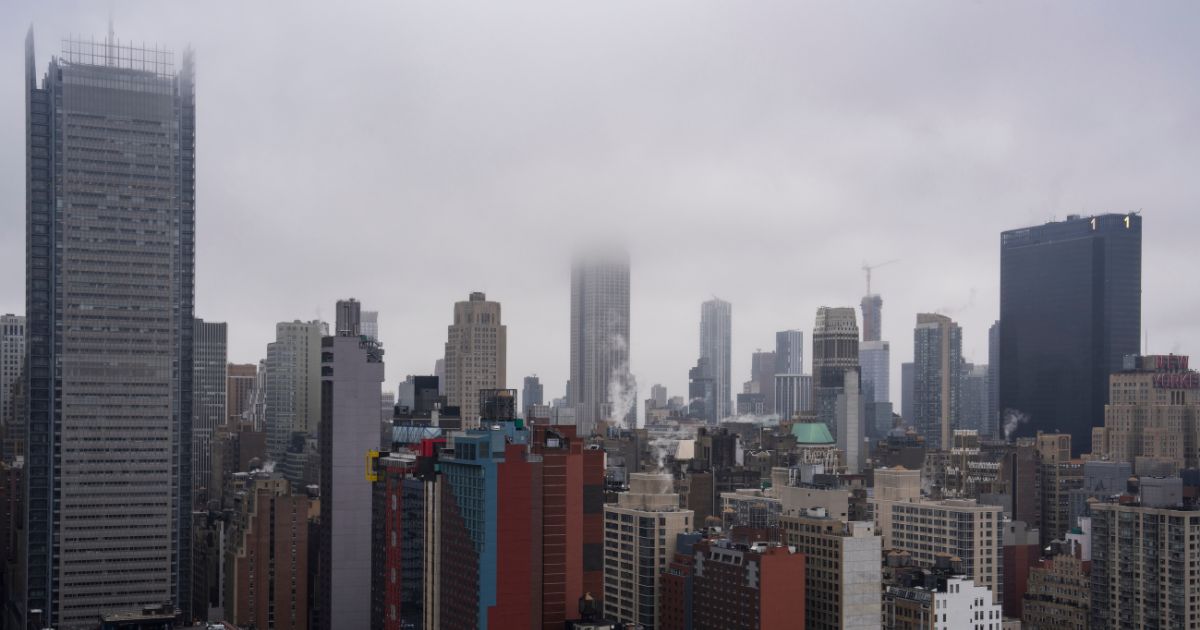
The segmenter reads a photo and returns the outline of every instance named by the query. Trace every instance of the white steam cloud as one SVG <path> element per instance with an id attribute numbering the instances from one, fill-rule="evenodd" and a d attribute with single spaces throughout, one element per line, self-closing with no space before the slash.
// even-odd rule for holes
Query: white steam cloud
<path id="1" fill-rule="evenodd" d="M 1005 409 L 1003 416 L 1003 431 L 1005 441 L 1010 441 L 1013 434 L 1020 425 L 1029 421 L 1029 416 L 1020 410 L 1012 409 Z"/>

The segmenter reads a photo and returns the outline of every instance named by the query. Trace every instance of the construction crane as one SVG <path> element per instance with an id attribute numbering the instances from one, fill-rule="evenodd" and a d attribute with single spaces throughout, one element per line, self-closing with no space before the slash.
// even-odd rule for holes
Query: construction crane
<path id="1" fill-rule="evenodd" d="M 887 260 L 887 261 L 871 265 L 868 264 L 864 261 L 862 268 L 866 275 L 866 295 L 872 295 L 871 290 L 871 274 L 872 270 L 879 268 L 898 261 L 898 259 Z"/>

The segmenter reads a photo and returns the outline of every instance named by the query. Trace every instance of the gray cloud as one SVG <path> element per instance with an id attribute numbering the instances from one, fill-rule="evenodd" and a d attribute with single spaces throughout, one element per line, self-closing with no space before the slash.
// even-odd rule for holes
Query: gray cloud
<path id="1" fill-rule="evenodd" d="M 893 397 L 899 400 L 898 363 L 910 356 L 914 313 L 952 305 L 965 331 L 964 354 L 986 361 L 986 328 L 997 315 L 999 231 L 1074 213 L 1144 210 L 1144 304 L 1152 351 L 1200 351 L 1193 315 L 1200 307 L 1188 270 L 1195 267 L 1200 154 L 1199 7 L 1193 3 L 727 3 L 678 1 L 653 3 L 198 3 L 116 2 L 117 36 L 197 50 L 199 102 L 198 314 L 230 322 L 231 360 L 256 361 L 279 320 L 332 315 L 333 300 L 352 295 L 380 311 L 390 382 L 433 369 L 455 301 L 478 289 L 503 302 L 509 335 L 511 386 L 528 372 L 543 375 L 548 395 L 560 395 L 568 365 L 568 252 L 583 235 L 614 235 L 629 241 L 633 259 L 632 366 L 645 395 L 656 381 L 681 394 L 697 351 L 699 303 L 714 293 L 734 303 L 734 381 L 749 378 L 749 352 L 773 345 L 773 330 L 797 327 L 809 332 L 817 305 L 856 305 L 863 291 L 862 260 L 901 259 L 876 273 L 873 284 L 884 297 L 884 336 L 893 342 Z M 109 6 L 81 1 L 58 3 L 10 2 L 0 9 L 0 42 L 9 42 L 0 69 L 0 270 L 0 311 L 23 311 L 24 126 L 21 45 L 26 26 L 35 24 L 40 69 L 68 33 L 104 34 Z"/>

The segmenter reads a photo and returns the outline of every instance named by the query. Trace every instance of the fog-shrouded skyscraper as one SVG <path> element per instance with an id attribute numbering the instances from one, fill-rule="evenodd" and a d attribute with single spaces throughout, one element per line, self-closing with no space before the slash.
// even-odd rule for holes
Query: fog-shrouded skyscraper
<path id="1" fill-rule="evenodd" d="M 751 369 L 751 380 L 746 384 L 748 389 L 745 393 L 759 394 L 763 396 L 765 414 L 775 414 L 775 370 L 777 363 L 775 351 L 765 352 L 758 350 L 752 354 Z"/>
<path id="2" fill-rule="evenodd" d="M 106 42 L 67 40 L 60 56 L 52 58 L 39 86 L 31 28 L 25 42 L 27 193 L 28 438 L 25 469 L 28 481 L 25 587 L 12 595 L 22 622 L 63 630 L 94 627 L 101 612 L 139 610 L 146 605 L 170 603 L 186 608 L 190 597 L 192 383 L 195 237 L 195 98 L 192 54 Z M 34 608 L 43 611 L 37 620 L 28 615 Z"/>
<path id="3" fill-rule="evenodd" d="M 864 342 L 878 341 L 882 341 L 881 328 L 882 306 L 882 298 L 877 294 L 863 296 L 860 307 L 862 312 L 863 323 L 862 336 Z"/>
<path id="4" fill-rule="evenodd" d="M 961 346 L 961 328 L 948 317 L 938 314 L 922 313 L 917 315 L 917 323 L 914 330 L 913 415 L 913 426 L 924 438 L 927 446 L 934 449 L 950 447 L 952 431 L 956 428 L 959 412 L 959 390 L 962 365 Z"/>
<path id="5" fill-rule="evenodd" d="M 479 394 L 480 390 L 505 389 L 507 356 L 506 348 L 507 328 L 501 323 L 501 306 L 499 302 L 487 300 L 483 292 L 472 292 L 467 300 L 457 302 L 454 307 L 454 321 L 448 328 L 448 335 L 445 348 L 446 393 L 448 406 L 459 406 L 464 428 L 478 427 L 479 419 Z"/>
<path id="6" fill-rule="evenodd" d="M 358 301 L 338 301 L 337 335 L 323 337 L 321 343 L 321 422 L 320 427 L 321 553 L 318 607 L 321 617 L 317 626 L 324 630 L 365 630 L 370 627 L 371 605 L 372 519 L 372 485 L 364 479 L 364 459 L 370 450 L 380 449 L 379 416 L 381 395 L 385 374 L 382 349 L 375 339 L 353 333 L 360 320 Z"/>
<path id="7" fill-rule="evenodd" d="M 544 388 L 537 375 L 524 377 L 521 400 L 522 408 L 524 413 L 523 417 L 528 418 L 531 407 L 543 404 Z"/>
<path id="8" fill-rule="evenodd" d="M 0 436 L 4 441 L 0 446 L 0 459 L 9 459 L 17 455 L 24 455 L 24 410 L 18 394 L 23 391 L 22 380 L 26 351 L 25 335 L 26 325 L 26 317 L 10 314 L 0 315 Z"/>
<path id="9" fill-rule="evenodd" d="M 836 437 L 836 401 L 844 386 L 844 374 L 848 369 L 859 369 L 859 332 L 857 326 L 855 311 L 852 307 L 820 307 L 817 312 L 812 337 L 813 385 L 813 403 L 818 419 L 824 423 Z"/>
<path id="10" fill-rule="evenodd" d="M 785 330 L 776 333 L 776 374 L 790 374 L 797 375 L 806 373 L 803 357 L 803 333 L 799 330 Z"/>
<path id="11" fill-rule="evenodd" d="M 574 407 L 579 436 L 592 435 L 598 421 L 611 419 L 614 415 L 624 419 L 627 426 L 636 425 L 636 394 L 629 364 L 630 330 L 630 266 L 628 254 L 622 251 L 618 253 L 594 254 L 576 259 L 572 266 L 570 346 L 570 379 L 568 385 L 568 404 Z M 613 409 L 617 404 L 624 409 Z"/>
<path id="12" fill-rule="evenodd" d="M 732 411 L 731 368 L 731 303 L 715 298 L 702 304 L 699 342 L 700 357 L 708 359 L 710 370 L 714 383 L 714 403 L 715 419 L 719 421 L 729 416 Z"/>
<path id="13" fill-rule="evenodd" d="M 1090 451 L 1091 430 L 1103 421 L 1109 374 L 1121 370 L 1124 355 L 1138 354 L 1140 347 L 1142 217 L 1138 214 L 1107 214 L 1090 217 L 1071 216 L 1061 221 L 1001 233 L 1000 354 L 999 413 L 1021 414 L 1026 421 L 1017 424 L 1015 436 L 1033 436 L 1037 431 L 1070 433 L 1075 453 Z"/>
<path id="14" fill-rule="evenodd" d="M 222 322 L 206 322 L 196 317 L 194 321 L 192 458 L 193 488 L 193 500 L 199 507 L 211 496 L 210 485 L 212 473 L 212 446 L 216 429 L 225 422 L 227 415 L 227 324 Z"/>

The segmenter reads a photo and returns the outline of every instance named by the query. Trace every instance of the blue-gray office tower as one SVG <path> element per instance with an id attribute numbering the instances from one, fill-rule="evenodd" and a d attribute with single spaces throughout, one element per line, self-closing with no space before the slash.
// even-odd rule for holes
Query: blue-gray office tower
<path id="1" fill-rule="evenodd" d="M 1108 214 L 1091 217 L 1069 216 L 1066 220 L 1001 233 L 1000 353 L 999 414 L 1020 417 L 1014 436 L 1032 436 L 1038 431 L 1070 433 L 1074 454 L 1090 451 L 1092 428 L 1103 423 L 1110 373 L 1121 370 L 1123 356 L 1140 352 L 1142 217 L 1137 214 Z"/>
<path id="2" fill-rule="evenodd" d="M 19 627 L 92 628 L 102 612 L 132 610 L 163 603 L 184 607 L 190 596 L 191 464 L 195 214 L 195 100 L 192 56 L 185 52 L 177 69 L 172 52 L 103 42 L 65 41 L 61 56 L 53 57 L 38 84 L 32 28 L 25 41 L 27 220 L 28 408 L 26 557 L 22 592 L 6 594 Z"/>

